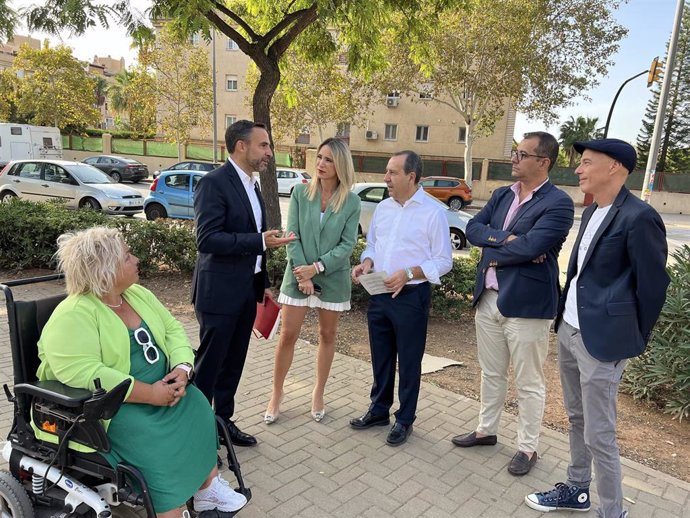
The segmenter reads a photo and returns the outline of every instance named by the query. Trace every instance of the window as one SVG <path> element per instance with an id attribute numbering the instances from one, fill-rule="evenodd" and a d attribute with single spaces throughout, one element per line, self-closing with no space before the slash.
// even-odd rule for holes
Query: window
<path id="1" fill-rule="evenodd" d="M 465 143 L 466 141 L 466 127 L 459 127 L 458 138 L 458 142 L 461 143 Z"/>
<path id="2" fill-rule="evenodd" d="M 390 92 L 387 95 L 388 98 L 400 98 L 400 91 L 395 90 Z"/>
<path id="3" fill-rule="evenodd" d="M 23 178 L 31 179 L 40 180 L 40 175 L 41 163 L 30 163 L 23 163 L 20 168 L 17 175 Z"/>
<path id="4" fill-rule="evenodd" d="M 11 127 L 10 130 L 10 134 L 13 135 L 22 135 L 22 128 L 20 127 Z"/>
<path id="5" fill-rule="evenodd" d="M 335 136 L 338 138 L 349 138 L 350 136 L 350 123 L 338 123 Z"/>
<path id="6" fill-rule="evenodd" d="M 433 97 L 431 93 L 427 91 L 422 91 L 420 92 L 419 93 L 419 99 L 425 100 L 429 100 L 433 99 Z"/>
<path id="7" fill-rule="evenodd" d="M 433 180 L 423 180 L 425 181 L 421 181 L 420 183 L 422 187 L 427 188 L 434 187 L 435 183 L 435 181 Z"/>
<path id="8" fill-rule="evenodd" d="M 398 125 L 396 124 L 385 124 L 385 132 L 384 139 L 387 140 L 393 140 L 391 141 L 397 140 L 397 133 Z"/>
<path id="9" fill-rule="evenodd" d="M 195 192 L 200 179 L 202 178 L 202 176 L 197 174 L 192 176 L 192 192 Z"/>
<path id="10" fill-rule="evenodd" d="M 188 190 L 189 186 L 189 174 L 174 174 L 168 175 L 165 179 L 165 185 L 173 189 L 184 190 Z"/>
<path id="11" fill-rule="evenodd" d="M 52 138 L 48 137 L 43 137 L 42 139 L 44 148 L 53 149 L 54 147 Z"/>
<path id="12" fill-rule="evenodd" d="M 458 182 L 450 180 L 438 180 L 436 181 L 436 185 L 437 187 L 448 188 L 453 188 L 458 186 Z"/>
<path id="13" fill-rule="evenodd" d="M 417 126 L 416 129 L 416 136 L 415 138 L 416 142 L 428 142 L 429 138 L 429 127 L 427 126 Z"/>
<path id="14" fill-rule="evenodd" d="M 44 167 L 44 179 L 47 181 L 61 183 L 70 183 L 70 175 L 62 168 L 54 164 L 46 163 Z"/>
<path id="15" fill-rule="evenodd" d="M 236 75 L 226 75 L 226 91 L 237 91 L 238 89 L 238 80 Z"/>
<path id="16" fill-rule="evenodd" d="M 230 126 L 236 122 L 236 116 L 232 115 L 226 115 L 225 118 L 225 127 L 226 129 Z"/>
<path id="17" fill-rule="evenodd" d="M 238 46 L 236 42 L 230 38 L 228 38 L 226 48 L 226 50 L 233 51 L 234 51 L 238 50 Z"/>
<path id="18" fill-rule="evenodd" d="M 195 33 L 189 37 L 189 43 L 194 45 L 198 45 L 200 41 L 200 35 L 199 33 Z"/>
<path id="19" fill-rule="evenodd" d="M 387 197 L 387 189 L 383 187 L 373 187 L 362 191 L 359 195 L 361 200 L 376 203 L 378 203 Z"/>

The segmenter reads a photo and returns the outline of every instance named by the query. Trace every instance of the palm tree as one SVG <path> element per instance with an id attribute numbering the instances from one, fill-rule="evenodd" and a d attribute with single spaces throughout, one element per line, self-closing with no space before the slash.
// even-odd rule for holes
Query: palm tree
<path id="1" fill-rule="evenodd" d="M 113 83 L 109 85 L 107 92 L 110 99 L 111 107 L 113 110 L 119 113 L 125 113 L 129 119 L 131 108 L 131 103 L 129 99 L 129 85 L 134 74 L 124 69 L 115 76 Z"/>
<path id="2" fill-rule="evenodd" d="M 597 129 L 598 118 L 582 117 L 578 115 L 577 119 L 571 116 L 560 128 L 560 144 L 566 152 L 569 158 L 569 167 L 575 167 L 576 150 L 573 147 L 574 142 L 579 141 L 593 140 L 602 137 L 603 133 L 601 129 Z"/>

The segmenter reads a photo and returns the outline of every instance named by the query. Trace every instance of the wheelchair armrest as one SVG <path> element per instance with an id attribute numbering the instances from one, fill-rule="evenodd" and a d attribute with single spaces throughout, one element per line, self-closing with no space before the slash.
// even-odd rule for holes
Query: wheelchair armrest
<path id="1" fill-rule="evenodd" d="M 16 394 L 26 394 L 59 404 L 69 408 L 74 408 L 81 407 L 86 401 L 92 397 L 92 392 L 88 390 L 69 387 L 56 380 L 49 380 L 45 381 L 39 381 L 17 384 L 14 388 Z"/>

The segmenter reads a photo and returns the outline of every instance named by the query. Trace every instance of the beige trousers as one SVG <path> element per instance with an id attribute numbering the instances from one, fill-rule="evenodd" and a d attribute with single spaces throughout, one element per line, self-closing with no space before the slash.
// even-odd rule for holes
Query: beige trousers
<path id="1" fill-rule="evenodd" d="M 552 320 L 548 319 L 505 318 L 497 308 L 498 293 L 493 290 L 484 290 L 476 309 L 475 320 L 479 362 L 482 370 L 481 379 L 481 406 L 477 430 L 480 434 L 496 435 L 507 391 L 509 367 L 512 361 L 518 397 L 518 408 L 519 412 L 517 441 L 518 449 L 527 453 L 536 452 L 545 402 L 545 384 L 543 367 L 548 351 L 549 330 Z"/>

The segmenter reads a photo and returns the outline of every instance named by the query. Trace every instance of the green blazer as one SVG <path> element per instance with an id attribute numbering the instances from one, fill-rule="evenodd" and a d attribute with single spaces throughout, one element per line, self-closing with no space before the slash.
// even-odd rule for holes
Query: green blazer
<path id="1" fill-rule="evenodd" d="M 339 303 L 349 301 L 351 295 L 350 258 L 356 241 L 360 212 L 360 199 L 355 193 L 349 192 L 346 201 L 338 212 L 333 212 L 329 204 L 321 220 L 320 216 L 321 198 L 319 191 L 313 201 L 308 200 L 306 185 L 300 184 L 295 187 L 291 197 L 288 214 L 287 231 L 295 233 L 300 239 L 287 244 L 288 260 L 280 291 L 291 298 L 302 299 L 308 297 L 298 290 L 298 284 L 292 272 L 293 267 L 311 264 L 320 260 L 325 267 L 325 272 L 312 277 L 313 282 L 322 288 L 320 298 L 325 302 Z"/>

